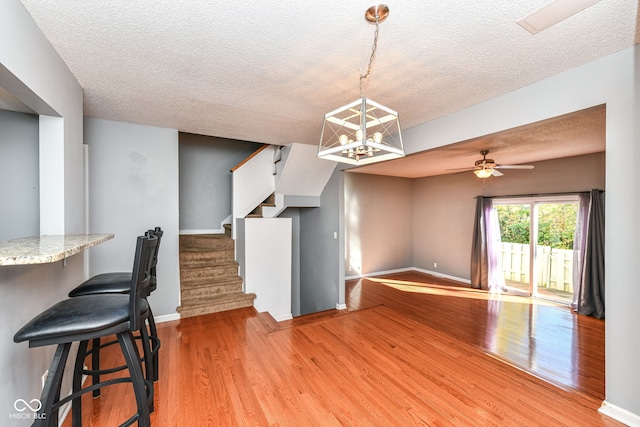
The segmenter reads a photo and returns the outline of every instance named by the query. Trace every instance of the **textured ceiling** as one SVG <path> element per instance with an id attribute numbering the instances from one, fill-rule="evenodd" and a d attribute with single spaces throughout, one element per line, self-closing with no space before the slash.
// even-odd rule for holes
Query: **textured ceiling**
<path id="1" fill-rule="evenodd" d="M 375 28 L 364 20 L 364 11 L 374 3 L 368 0 L 305 2 L 295 0 L 226 2 L 218 0 L 21 0 L 84 88 L 85 116 L 166 127 L 192 133 L 275 144 L 318 143 L 324 113 L 358 98 L 359 73 L 367 67 Z M 365 95 L 398 111 L 403 130 L 535 82 L 637 43 L 637 0 L 604 0 L 533 36 L 515 22 L 545 4 L 549 0 L 455 1 L 431 1 L 389 1 L 390 17 L 381 25 L 378 52 Z"/>
<path id="2" fill-rule="evenodd" d="M 480 151 L 489 150 L 487 157 L 492 159 L 498 164 L 520 164 L 605 151 L 606 111 L 604 105 L 522 127 L 457 143 L 405 157 L 401 159 L 378 163 L 353 169 L 354 172 L 413 178 L 460 172 L 450 169 L 468 168 L 473 169 L 475 161 L 482 158 Z M 519 170 L 501 170 L 505 175 L 527 173 Z"/>

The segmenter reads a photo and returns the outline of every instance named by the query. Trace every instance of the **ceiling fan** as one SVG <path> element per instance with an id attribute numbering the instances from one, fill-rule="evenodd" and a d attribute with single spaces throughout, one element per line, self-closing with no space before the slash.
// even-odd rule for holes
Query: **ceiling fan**
<path id="1" fill-rule="evenodd" d="M 486 156 L 489 152 L 489 150 L 483 150 L 479 152 L 483 157 L 482 159 L 475 161 L 475 164 L 473 168 L 466 168 L 462 170 L 473 170 L 474 174 L 480 178 L 487 178 L 491 176 L 501 176 L 504 174 L 497 169 L 532 169 L 535 167 L 532 165 L 512 165 L 496 164 L 494 160 L 486 158 Z"/>

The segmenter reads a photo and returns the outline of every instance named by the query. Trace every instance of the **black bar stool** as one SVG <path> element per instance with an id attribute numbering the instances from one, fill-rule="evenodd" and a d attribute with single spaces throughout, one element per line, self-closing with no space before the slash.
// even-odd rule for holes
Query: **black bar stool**
<path id="1" fill-rule="evenodd" d="M 150 403 L 153 399 L 153 383 L 143 377 L 139 354 L 132 332 L 146 330 L 144 325 L 149 313 L 148 303 L 142 296 L 148 292 L 151 274 L 150 269 L 158 239 L 154 236 L 139 236 L 137 240 L 133 269 L 131 276 L 129 295 L 120 294 L 85 296 L 63 300 L 38 315 L 19 330 L 13 338 L 16 343 L 28 341 L 30 347 L 57 345 L 41 397 L 41 407 L 33 427 L 57 427 L 59 407 L 72 400 L 72 419 L 74 427 L 81 425 L 81 396 L 85 393 L 101 387 L 124 382 L 132 382 L 138 412 L 121 425 L 126 427 L 137 421 L 139 427 L 150 427 Z M 74 368 L 73 391 L 71 395 L 60 400 L 61 385 L 65 366 L 72 343 L 80 341 L 80 347 L 86 347 L 89 340 L 113 335 L 117 336 L 130 376 L 122 378 L 115 378 L 80 389 L 84 360 L 77 356 Z"/>
<path id="2" fill-rule="evenodd" d="M 95 275 L 75 288 L 69 293 L 69 297 L 74 297 L 92 295 L 119 294 L 128 294 L 132 274 L 128 272 L 110 272 Z M 148 337 L 144 337 L 142 332 L 136 338 L 151 341 L 150 354 L 143 357 L 145 364 L 145 379 L 152 379 L 155 383 L 158 379 L 158 351 L 160 347 L 160 341 L 158 337 L 156 325 L 150 304 L 148 320 L 149 326 Z M 92 346 L 90 350 L 80 349 L 85 351 L 83 359 L 91 354 L 92 370 L 83 370 L 84 374 L 91 375 L 94 384 L 99 383 L 101 375 L 110 373 L 127 368 L 123 366 L 109 369 L 100 369 L 100 350 L 104 348 L 117 343 L 118 341 L 101 342 L 100 337 L 92 340 Z M 157 287 L 156 269 L 160 245 L 163 232 L 159 226 L 152 230 L 148 230 L 145 234 L 154 235 L 159 239 L 155 249 L 150 269 L 151 275 L 148 293 L 142 296 L 145 300 Z M 97 389 L 93 391 L 93 397 L 98 397 L 101 389 Z"/>

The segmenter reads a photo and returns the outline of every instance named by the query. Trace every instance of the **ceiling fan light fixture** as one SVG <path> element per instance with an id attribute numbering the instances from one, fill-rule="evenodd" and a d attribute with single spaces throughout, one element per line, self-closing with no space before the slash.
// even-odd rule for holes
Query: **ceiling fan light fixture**
<path id="1" fill-rule="evenodd" d="M 494 170 L 489 168 L 482 168 L 484 169 L 480 169 L 474 170 L 474 174 L 479 178 L 483 178 L 482 179 L 490 177 L 493 174 Z"/>
<path id="2" fill-rule="evenodd" d="M 365 13 L 366 21 L 376 26 L 372 51 L 366 73 L 360 74 L 360 99 L 339 108 L 324 115 L 323 125 L 317 154 L 319 158 L 356 165 L 362 165 L 404 157 L 404 152 L 399 120 L 397 112 L 369 99 L 364 96 L 363 83 L 369 77 L 376 53 L 379 28 L 379 24 L 388 17 L 389 9 L 386 5 L 373 5 Z"/>

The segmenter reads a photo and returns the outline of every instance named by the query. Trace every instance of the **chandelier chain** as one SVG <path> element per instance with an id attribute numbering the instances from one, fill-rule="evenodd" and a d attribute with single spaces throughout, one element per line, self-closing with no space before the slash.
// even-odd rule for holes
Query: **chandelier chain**
<path id="1" fill-rule="evenodd" d="M 379 31 L 379 16 L 376 11 L 375 19 L 376 18 L 375 24 L 374 41 L 366 73 L 360 75 L 360 98 L 364 97 L 363 84 L 366 79 L 370 76 L 373 64 L 375 60 L 377 48 L 378 39 Z"/>

